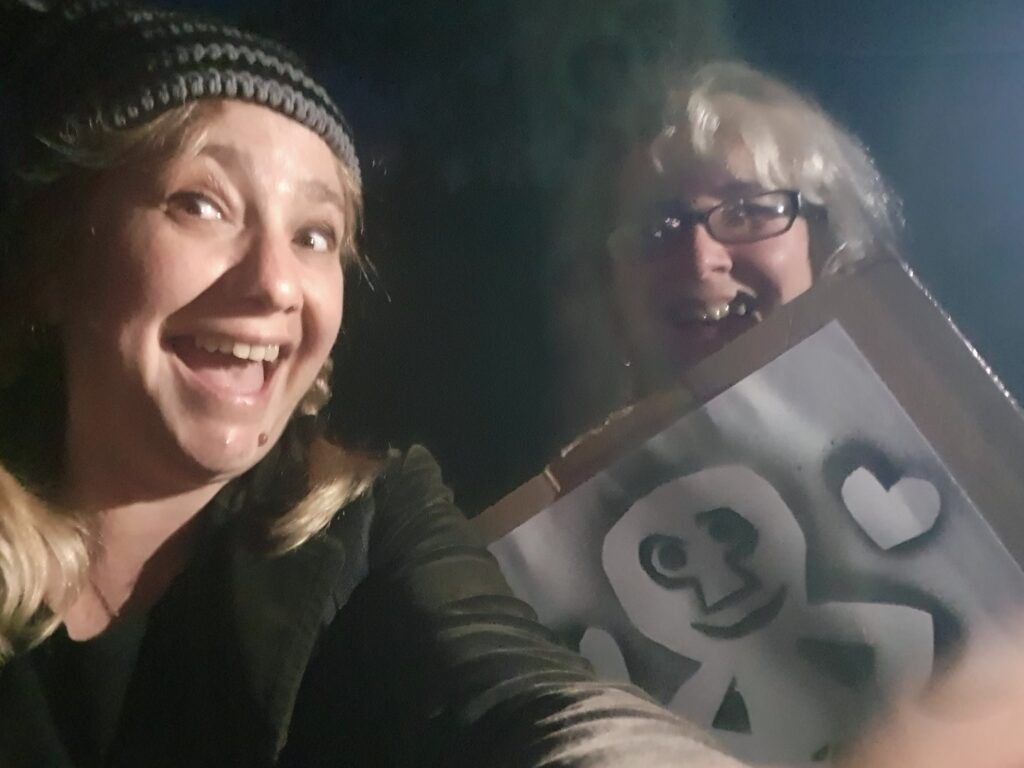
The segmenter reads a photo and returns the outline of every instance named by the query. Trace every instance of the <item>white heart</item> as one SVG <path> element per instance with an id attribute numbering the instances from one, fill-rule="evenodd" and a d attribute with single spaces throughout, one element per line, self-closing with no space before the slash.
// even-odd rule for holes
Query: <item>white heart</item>
<path id="1" fill-rule="evenodd" d="M 842 485 L 841 494 L 846 507 L 860 526 L 880 548 L 887 550 L 918 537 L 930 530 L 937 520 L 941 506 L 939 493 L 932 483 L 921 478 L 903 477 L 887 491 L 870 471 L 860 466 L 848 476 Z"/>

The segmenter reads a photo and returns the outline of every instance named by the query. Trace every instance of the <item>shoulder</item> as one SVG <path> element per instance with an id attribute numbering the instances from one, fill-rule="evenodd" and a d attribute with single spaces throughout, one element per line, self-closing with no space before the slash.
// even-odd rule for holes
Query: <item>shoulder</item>
<path id="1" fill-rule="evenodd" d="M 444 485 L 441 469 L 433 455 L 423 445 L 414 445 L 404 451 L 392 450 L 388 455 L 385 465 L 375 489 L 375 499 L 379 507 L 396 504 L 451 503 L 453 499 L 451 491 Z"/>
<path id="2" fill-rule="evenodd" d="M 371 566 L 400 555 L 409 556 L 446 548 L 458 544 L 479 546 L 479 540 L 461 511 L 455 505 L 452 492 L 444 483 L 441 470 L 437 462 L 426 448 L 416 445 L 407 450 L 390 456 L 374 490 L 375 513 L 371 538 Z"/>

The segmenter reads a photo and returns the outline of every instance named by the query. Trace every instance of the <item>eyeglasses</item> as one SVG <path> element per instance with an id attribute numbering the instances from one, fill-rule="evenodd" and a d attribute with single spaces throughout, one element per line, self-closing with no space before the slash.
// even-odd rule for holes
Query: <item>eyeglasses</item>
<path id="1" fill-rule="evenodd" d="M 728 200 L 703 211 L 694 211 L 686 208 L 678 201 L 660 204 L 652 223 L 642 231 L 644 256 L 649 259 L 656 259 L 670 254 L 675 246 L 686 236 L 694 225 L 701 224 L 713 239 L 727 245 L 749 244 L 780 235 L 788 231 L 798 216 L 810 209 L 824 213 L 824 209 L 804 202 L 799 192 L 790 190 L 774 190 L 747 197 Z"/>

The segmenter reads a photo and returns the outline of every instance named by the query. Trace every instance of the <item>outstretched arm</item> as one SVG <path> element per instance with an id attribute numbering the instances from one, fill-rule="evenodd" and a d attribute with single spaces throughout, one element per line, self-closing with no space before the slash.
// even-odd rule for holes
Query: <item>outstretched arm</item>
<path id="1" fill-rule="evenodd" d="M 370 579 L 380 608 L 390 616 L 387 643 L 393 660 L 405 669 L 406 692 L 425 716 L 449 723 L 452 735 L 444 746 L 443 765 L 504 766 L 691 766 L 695 768 L 726 768 L 740 765 L 707 745 L 700 732 L 653 703 L 635 688 L 597 682 L 586 660 L 559 645 L 537 621 L 533 610 L 512 595 L 493 558 L 484 548 L 444 487 L 437 464 L 423 448 L 414 448 L 389 470 L 382 484 L 370 542 Z"/>

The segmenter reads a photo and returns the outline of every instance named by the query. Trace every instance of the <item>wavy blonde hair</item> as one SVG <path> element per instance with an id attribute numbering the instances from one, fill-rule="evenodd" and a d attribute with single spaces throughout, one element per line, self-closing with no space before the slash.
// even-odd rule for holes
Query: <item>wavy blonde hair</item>
<path id="1" fill-rule="evenodd" d="M 62 616 L 80 592 L 95 547 L 88 519 L 72 510 L 63 510 L 51 502 L 60 469 L 56 460 L 63 437 L 63 386 L 60 379 L 59 347 L 50 334 L 47 342 L 40 342 L 38 314 L 31 298 L 69 240 L 73 205 L 96 174 L 137 159 L 159 159 L 198 148 L 204 137 L 204 119 L 218 108 L 218 101 L 190 102 L 136 128 L 120 131 L 101 124 L 63 126 L 57 135 L 38 135 L 31 154 L 21 159 L 0 225 L 0 345 L 0 415 L 24 408 L 17 395 L 19 383 L 29 382 L 21 391 L 39 392 L 33 381 L 45 380 L 48 400 L 41 408 L 53 418 L 46 424 L 32 422 L 13 430 L 10 417 L 0 441 L 0 600 L 0 661 L 45 639 L 61 622 Z M 343 448 L 321 436 L 308 424 L 330 397 L 331 364 L 328 360 L 281 438 L 288 448 L 273 452 L 233 484 L 247 499 L 281 501 L 277 512 L 257 520 L 267 554 L 280 554 L 296 548 L 327 526 L 338 510 L 370 488 L 381 466 L 380 458 Z M 340 159 L 337 166 L 349 226 L 341 237 L 340 256 L 347 266 L 365 267 L 356 247 L 362 200 L 359 180 Z M 300 493 L 280 492 L 252 480 L 262 474 L 276 479 L 283 463 L 303 477 L 288 477 L 282 484 L 296 483 Z M 61 220 L 64 226 L 52 227 L 53 220 Z"/>

